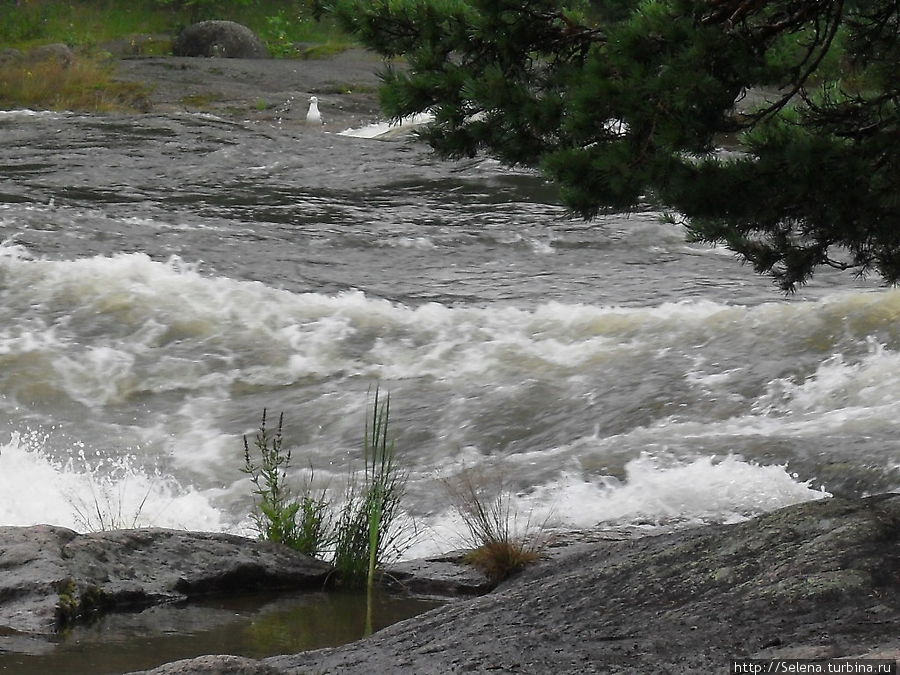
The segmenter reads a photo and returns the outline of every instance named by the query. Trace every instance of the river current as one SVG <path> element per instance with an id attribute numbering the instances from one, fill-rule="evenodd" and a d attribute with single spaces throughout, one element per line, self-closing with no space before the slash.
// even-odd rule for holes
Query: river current
<path id="1" fill-rule="evenodd" d="M 285 441 L 292 449 L 296 483 L 313 467 L 316 480 L 338 492 L 358 464 L 369 393 L 376 384 L 391 395 L 391 430 L 409 477 L 405 508 L 421 532 L 409 555 L 457 546 L 461 533 L 442 483 L 468 468 L 503 477 L 523 514 L 563 527 L 670 525 L 734 521 L 805 499 L 900 490 L 900 292 L 830 271 L 787 299 L 725 250 L 685 243 L 684 233 L 651 208 L 586 222 L 569 218 L 541 177 L 483 159 L 447 164 L 407 137 L 378 141 L 368 132 L 302 132 L 199 115 L 120 117 L 17 111 L 0 113 L 0 525 L 56 524 L 84 530 L 115 524 L 249 532 L 250 482 L 243 472 L 242 434 L 253 434 L 263 408 L 285 413 Z"/>

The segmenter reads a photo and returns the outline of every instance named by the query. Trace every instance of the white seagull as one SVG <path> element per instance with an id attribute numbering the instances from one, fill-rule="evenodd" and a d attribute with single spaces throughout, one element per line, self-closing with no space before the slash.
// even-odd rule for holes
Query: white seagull
<path id="1" fill-rule="evenodd" d="M 318 109 L 318 100 L 316 96 L 311 96 L 308 103 L 310 103 L 306 118 L 306 122 L 310 124 L 324 124 Z"/>

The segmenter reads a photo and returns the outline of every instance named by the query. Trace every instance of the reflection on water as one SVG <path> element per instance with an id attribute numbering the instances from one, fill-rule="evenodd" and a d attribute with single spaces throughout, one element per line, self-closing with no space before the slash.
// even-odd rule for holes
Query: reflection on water
<path id="1" fill-rule="evenodd" d="M 48 647 L 46 643 L 10 636 L 0 636 L 0 673 L 20 675 L 103 675 L 152 668 L 167 662 L 208 654 L 227 654 L 257 658 L 340 645 L 359 639 L 365 634 L 366 606 L 364 594 L 341 592 L 312 592 L 211 599 L 187 606 L 154 607 L 138 613 L 109 615 L 86 627 L 77 627 L 68 632 L 57 645 Z M 373 607 L 373 629 L 377 630 L 441 605 L 439 601 L 376 594 Z M 2 652 L 15 649 L 30 653 Z"/>

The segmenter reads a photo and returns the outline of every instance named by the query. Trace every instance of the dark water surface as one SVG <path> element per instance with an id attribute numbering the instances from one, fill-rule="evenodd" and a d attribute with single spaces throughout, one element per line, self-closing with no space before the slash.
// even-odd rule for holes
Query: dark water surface
<path id="1" fill-rule="evenodd" d="M 89 626 L 79 626 L 66 633 L 56 645 L 22 639 L 8 646 L 21 649 L 19 653 L 0 653 L 0 672 L 21 675 L 109 675 L 152 668 L 167 662 L 209 654 L 225 654 L 258 658 L 340 645 L 359 639 L 366 634 L 366 600 L 364 594 L 330 592 L 275 594 L 215 599 L 183 606 L 161 606 L 138 613 L 109 615 Z M 436 601 L 376 595 L 371 629 L 375 631 L 438 606 Z"/>

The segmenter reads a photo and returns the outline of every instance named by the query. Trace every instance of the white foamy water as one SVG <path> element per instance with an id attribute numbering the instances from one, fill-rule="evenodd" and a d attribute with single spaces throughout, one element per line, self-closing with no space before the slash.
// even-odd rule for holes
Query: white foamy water
<path id="1" fill-rule="evenodd" d="M 575 473 L 564 473 L 557 480 L 511 497 L 511 512 L 518 515 L 512 529 L 520 535 L 540 537 L 542 533 L 561 529 L 627 526 L 640 528 L 686 526 L 708 523 L 733 523 L 785 506 L 832 496 L 827 491 L 800 480 L 783 466 L 776 465 L 762 466 L 735 456 L 698 458 L 684 461 L 661 460 L 645 454 L 626 463 L 624 477 L 590 481 Z M 424 534 L 411 549 L 410 556 L 425 556 L 466 546 L 465 525 L 455 513 L 445 513 L 424 521 Z"/>
<path id="2" fill-rule="evenodd" d="M 392 428 L 409 477 L 406 508 L 429 535 L 413 551 L 458 544 L 460 524 L 448 508 L 441 481 L 466 467 L 504 472 L 521 512 L 563 527 L 677 525 L 732 521 L 802 500 L 900 489 L 900 294 L 828 277 L 788 300 L 728 256 L 691 245 L 650 211 L 584 223 L 567 220 L 539 176 L 502 169 L 491 161 L 442 165 L 410 143 L 359 143 L 384 131 L 292 138 L 191 115 L 128 119 L 24 115 L 0 117 L 0 132 L 10 176 L 0 217 L 0 408 L 0 524 L 49 522 L 88 530 L 110 522 L 246 532 L 251 487 L 242 469 L 242 434 L 252 435 L 263 408 L 284 414 L 297 482 L 311 464 L 320 482 L 335 490 L 358 465 L 368 393 L 376 383 L 392 395 Z"/>
<path id="3" fill-rule="evenodd" d="M 44 447 L 47 436 L 39 432 L 21 434 L 13 432 L 8 443 L 0 446 L 0 491 L 5 497 L 0 504 L 0 521 L 5 525 L 53 524 L 82 531 L 145 526 L 184 528 L 205 531 L 220 531 L 226 528 L 221 512 L 210 503 L 211 494 L 204 495 L 191 488 L 184 489 L 171 477 L 148 473 L 130 466 L 127 456 L 113 462 L 87 455 L 82 444 L 76 443 L 70 458 L 64 464 L 49 457 Z"/>
<path id="4" fill-rule="evenodd" d="M 431 122 L 435 117 L 429 113 L 420 113 L 396 122 L 385 121 L 375 123 L 361 127 L 348 129 L 339 132 L 340 135 L 357 138 L 369 139 L 378 138 L 383 138 L 406 133 L 424 124 Z"/>

